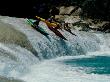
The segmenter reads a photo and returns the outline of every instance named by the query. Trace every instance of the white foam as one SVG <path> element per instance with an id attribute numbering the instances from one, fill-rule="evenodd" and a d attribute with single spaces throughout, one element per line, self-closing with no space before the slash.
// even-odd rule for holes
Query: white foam
<path id="1" fill-rule="evenodd" d="M 49 60 L 47 61 L 42 62 L 38 65 L 35 65 L 31 67 L 31 73 L 30 73 L 25 76 L 20 78 L 21 79 L 27 82 L 108 82 L 110 81 L 110 77 L 108 76 L 103 75 L 91 74 L 86 74 L 80 70 L 76 70 L 76 69 L 62 64 L 57 62 L 58 61 Z M 100 79 L 101 78 L 103 79 Z"/>

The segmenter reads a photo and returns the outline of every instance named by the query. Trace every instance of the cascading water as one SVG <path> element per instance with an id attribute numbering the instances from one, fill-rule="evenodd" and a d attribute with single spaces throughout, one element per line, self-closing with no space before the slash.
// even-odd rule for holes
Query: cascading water
<path id="1" fill-rule="evenodd" d="M 68 40 L 66 41 L 61 39 L 48 29 L 46 25 L 45 24 L 41 22 L 40 25 L 44 27 L 47 32 L 49 33 L 49 37 L 46 37 L 30 27 L 30 26 L 26 24 L 24 19 L 20 19 L 7 17 L 0 17 L 0 38 L 1 36 L 0 40 L 0 76 L 1 82 L 10 82 L 8 81 L 15 82 L 109 82 L 110 80 L 110 65 L 109 61 L 110 59 L 109 55 L 110 55 L 109 49 L 110 45 L 109 46 L 110 39 L 109 34 L 102 34 L 100 33 L 98 34 L 95 33 L 81 32 L 73 30 L 71 31 L 77 35 L 77 36 L 72 35 L 68 32 L 64 30 L 60 31 Z"/>

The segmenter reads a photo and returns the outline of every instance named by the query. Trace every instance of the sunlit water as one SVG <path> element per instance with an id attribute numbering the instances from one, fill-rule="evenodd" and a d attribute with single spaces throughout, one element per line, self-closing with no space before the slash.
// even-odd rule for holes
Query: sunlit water
<path id="1" fill-rule="evenodd" d="M 6 36 L 1 34 L 0 36 L 4 37 L 5 38 L 0 38 L 0 77 L 1 77 L 5 77 L 1 80 L 1 78 L 0 79 L 2 82 L 9 82 L 11 77 L 11 82 L 62 82 L 110 82 L 110 43 L 110 38 L 109 36 L 110 34 L 92 33 L 74 31 L 71 31 L 77 35 L 78 36 L 74 36 L 64 30 L 60 31 L 68 40 L 69 41 L 65 41 L 56 36 L 55 34 L 48 29 L 44 23 L 40 23 L 50 35 L 47 37 L 44 36 L 38 32 L 34 30 L 28 25 L 26 24 L 24 19 L 9 18 L 7 17 L 5 18 L 1 18 L 1 22 L 2 28 L 1 26 L 0 29 L 4 30 L 4 32 L 6 31 Z M 10 30 L 14 30 L 10 27 L 12 27 L 17 30 L 13 31 L 14 35 L 18 35 L 16 37 L 11 35 L 10 36 L 11 32 Z M 10 29 L 7 31 L 3 29 L 6 27 Z M 17 32 L 21 32 L 22 33 L 17 33 Z M 5 25 L 8 24 L 10 25 Z"/>

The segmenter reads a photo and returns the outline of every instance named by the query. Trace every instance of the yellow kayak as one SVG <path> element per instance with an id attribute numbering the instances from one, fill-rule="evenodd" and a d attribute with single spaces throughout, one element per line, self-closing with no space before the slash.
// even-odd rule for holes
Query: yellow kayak
<path id="1" fill-rule="evenodd" d="M 57 23 L 51 23 L 47 20 L 44 19 L 37 16 L 36 17 L 36 18 L 46 23 L 49 29 L 55 33 L 56 35 L 65 40 L 68 40 L 56 29 L 55 29 L 58 25 Z M 55 28 L 54 28 L 54 27 L 55 27 Z"/>
<path id="2" fill-rule="evenodd" d="M 54 22 L 56 23 L 50 23 L 49 21 L 37 16 L 35 17 L 38 19 L 39 19 L 47 24 L 47 26 L 52 27 L 57 27 L 58 23 Z"/>

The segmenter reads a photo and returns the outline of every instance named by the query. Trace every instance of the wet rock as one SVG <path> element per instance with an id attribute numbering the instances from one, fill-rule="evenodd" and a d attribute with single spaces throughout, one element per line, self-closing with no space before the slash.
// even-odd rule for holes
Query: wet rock
<path id="1" fill-rule="evenodd" d="M 0 42 L 6 44 L 15 44 L 27 49 L 28 50 L 32 52 L 33 54 L 37 56 L 38 55 L 36 51 L 32 46 L 30 42 L 25 34 L 15 29 L 11 24 L 5 23 L 1 21 L 0 22 Z"/>
<path id="2" fill-rule="evenodd" d="M 70 14 L 72 10 L 74 10 L 75 7 L 73 6 L 65 7 L 67 6 L 61 6 L 59 9 L 60 13 L 59 11 L 59 15 L 69 15 Z"/>
<path id="3" fill-rule="evenodd" d="M 73 12 L 70 14 L 73 16 L 80 16 L 82 12 L 82 10 L 79 6 L 78 9 L 77 9 Z"/>

